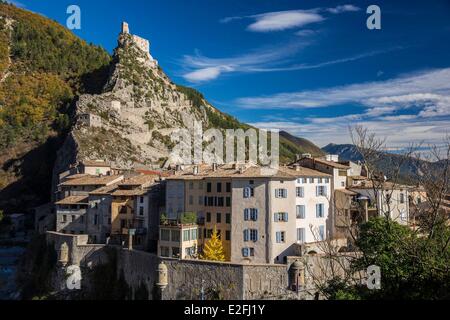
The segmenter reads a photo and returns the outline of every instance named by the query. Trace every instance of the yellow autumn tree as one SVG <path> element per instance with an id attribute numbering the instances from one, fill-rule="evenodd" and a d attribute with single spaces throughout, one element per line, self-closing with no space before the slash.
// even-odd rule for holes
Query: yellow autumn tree
<path id="1" fill-rule="evenodd" d="M 213 230 L 213 233 L 211 239 L 207 242 L 205 243 L 201 257 L 203 260 L 216 261 L 225 261 L 225 257 L 224 250 L 222 242 L 217 233 L 216 225 Z"/>

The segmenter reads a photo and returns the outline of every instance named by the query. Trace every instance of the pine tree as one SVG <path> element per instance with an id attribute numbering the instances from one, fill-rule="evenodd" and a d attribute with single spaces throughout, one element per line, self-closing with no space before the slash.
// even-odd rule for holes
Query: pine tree
<path id="1" fill-rule="evenodd" d="M 213 230 L 213 233 L 211 239 L 206 243 L 205 244 L 201 258 L 204 260 L 215 261 L 225 261 L 224 249 L 223 246 L 222 242 L 217 233 L 216 225 Z"/>

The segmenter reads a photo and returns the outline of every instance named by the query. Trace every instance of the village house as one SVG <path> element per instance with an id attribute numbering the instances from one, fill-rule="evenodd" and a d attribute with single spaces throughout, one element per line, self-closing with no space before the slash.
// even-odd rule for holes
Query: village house
<path id="1" fill-rule="evenodd" d="M 198 240 L 198 249 L 201 253 L 203 244 L 210 239 L 215 227 L 223 243 L 226 260 L 234 262 L 250 261 L 257 263 L 283 263 L 286 257 L 297 251 L 296 244 L 314 240 L 318 238 L 326 240 L 329 221 L 329 207 L 327 197 L 330 190 L 331 176 L 315 170 L 297 167 L 283 167 L 273 172 L 266 172 L 265 168 L 249 164 L 230 164 L 226 165 L 203 165 L 181 168 L 166 181 L 166 213 L 168 219 L 180 221 L 180 217 L 188 211 L 197 214 L 199 227 Z M 167 247 L 167 240 L 160 238 L 160 248 L 162 243 Z M 169 252 L 172 250 L 164 248 L 162 252 Z"/>

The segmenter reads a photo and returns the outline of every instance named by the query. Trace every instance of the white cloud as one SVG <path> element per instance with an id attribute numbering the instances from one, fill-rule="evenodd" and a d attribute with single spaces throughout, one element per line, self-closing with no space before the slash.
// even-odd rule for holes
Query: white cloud
<path id="1" fill-rule="evenodd" d="M 332 8 L 328 8 L 325 10 L 331 13 L 336 14 L 337 14 L 345 12 L 353 12 L 358 11 L 361 9 L 353 5 L 345 4 L 347 5 L 336 6 L 338 7 Z"/>
<path id="2" fill-rule="evenodd" d="M 300 30 L 295 33 L 298 36 L 302 37 L 306 37 L 314 35 L 318 33 L 317 31 L 309 29 L 302 29 L 304 30 Z"/>
<path id="3" fill-rule="evenodd" d="M 262 32 L 277 31 L 299 27 L 305 26 L 305 25 L 322 21 L 326 19 L 320 15 L 316 13 L 308 12 L 298 10 L 294 11 L 272 12 L 254 16 L 256 21 L 248 26 L 247 30 L 258 32 Z"/>
<path id="4" fill-rule="evenodd" d="M 374 51 L 343 58 L 310 64 L 289 64 L 292 56 L 304 47 L 308 45 L 308 42 L 304 41 L 301 43 L 296 43 L 288 45 L 274 47 L 257 51 L 242 55 L 229 58 L 209 58 L 198 53 L 194 55 L 185 55 L 181 62 L 186 71 L 183 76 L 187 81 L 194 82 L 200 82 L 213 80 L 225 73 L 239 72 L 244 73 L 270 72 L 293 71 L 322 68 L 332 65 L 350 62 L 388 52 L 395 49 L 389 49 L 382 51 Z"/>
<path id="5" fill-rule="evenodd" d="M 325 107 L 352 103 L 366 106 L 377 107 L 379 103 L 384 106 L 389 103 L 395 103 L 400 106 L 409 106 L 414 102 L 423 102 L 428 100 L 436 102 L 440 101 L 445 103 L 450 87 L 450 68 L 435 70 L 402 76 L 389 80 L 354 84 L 329 88 L 288 93 L 281 93 L 269 96 L 247 97 L 241 98 L 236 101 L 239 106 L 246 108 L 287 109 L 292 108 L 296 109 Z M 445 105 L 440 107 L 445 109 Z"/>
<path id="6" fill-rule="evenodd" d="M 307 25 L 324 21 L 326 18 L 323 13 L 338 14 L 348 12 L 358 11 L 360 10 L 357 6 L 347 4 L 331 8 L 317 8 L 306 10 L 291 10 L 272 12 L 246 16 L 227 17 L 221 20 L 222 23 L 226 23 L 237 20 L 246 19 L 251 19 L 255 21 L 247 27 L 247 30 L 255 32 L 265 32 L 278 31 L 302 27 Z"/>
<path id="7" fill-rule="evenodd" d="M 292 116 L 288 122 L 278 119 L 270 119 L 252 124 L 258 127 L 271 127 L 286 130 L 293 134 L 307 138 L 322 146 L 331 142 L 338 143 L 351 143 L 348 127 L 356 124 L 360 124 L 379 136 L 387 139 L 389 146 L 404 147 L 413 142 L 422 142 L 436 144 L 440 144 L 450 130 L 450 68 L 442 69 L 406 75 L 389 80 L 290 93 L 284 93 L 271 96 L 238 99 L 239 105 L 251 108 L 286 109 L 327 108 L 343 104 L 359 105 L 359 112 L 353 108 L 351 113 L 332 117 L 307 117 L 300 120 Z"/>

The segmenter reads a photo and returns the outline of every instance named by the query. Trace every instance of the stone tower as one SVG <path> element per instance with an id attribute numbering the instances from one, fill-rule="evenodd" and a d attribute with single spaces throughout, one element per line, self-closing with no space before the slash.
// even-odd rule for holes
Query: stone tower
<path id="1" fill-rule="evenodd" d="M 128 34 L 129 32 L 129 26 L 127 22 L 122 22 L 122 33 L 124 34 Z"/>

